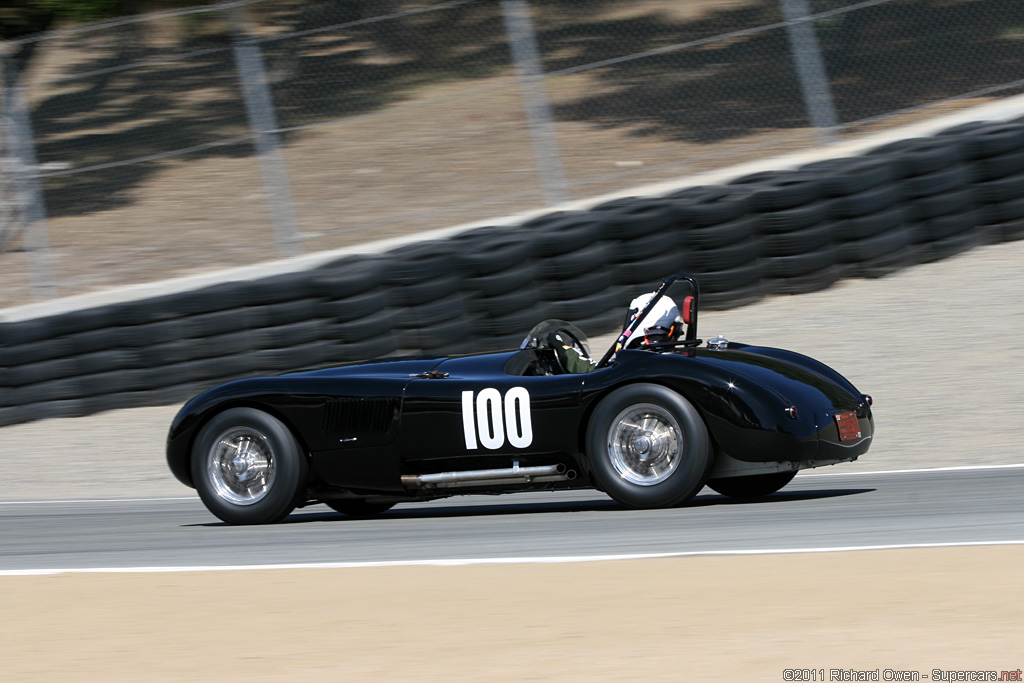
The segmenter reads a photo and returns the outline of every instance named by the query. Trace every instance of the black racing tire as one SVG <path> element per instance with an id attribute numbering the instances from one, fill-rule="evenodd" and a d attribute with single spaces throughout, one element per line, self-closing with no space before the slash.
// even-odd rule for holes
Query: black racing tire
<path id="1" fill-rule="evenodd" d="M 918 176 L 909 177 L 900 182 L 899 187 L 902 196 L 906 199 L 913 199 L 945 193 L 966 188 L 976 179 L 972 167 L 966 164 L 959 164 L 930 173 Z"/>
<path id="2" fill-rule="evenodd" d="M 612 246 L 605 242 L 597 242 L 557 256 L 549 256 L 536 261 L 543 280 L 562 280 L 579 276 L 610 264 L 613 260 Z"/>
<path id="3" fill-rule="evenodd" d="M 979 203 L 989 204 L 1011 200 L 1024 195 L 1024 172 L 1000 178 L 974 183 L 972 187 Z"/>
<path id="4" fill-rule="evenodd" d="M 962 234 L 966 232 L 973 232 L 979 223 L 978 214 L 974 210 L 968 210 L 953 214 L 939 217 L 923 222 L 928 239 L 924 241 L 934 241 Z"/>
<path id="5" fill-rule="evenodd" d="M 764 236 L 760 242 L 762 254 L 767 257 L 791 256 L 817 250 L 834 242 L 836 228 L 835 223 L 827 222 L 804 229 L 792 232 Z"/>
<path id="6" fill-rule="evenodd" d="M 634 203 L 607 211 L 602 216 L 602 236 L 607 239 L 632 240 L 644 240 L 657 233 L 669 230 L 677 224 L 679 211 L 672 202 L 656 198 L 647 198 Z"/>
<path id="7" fill-rule="evenodd" d="M 12 346 L 2 346 L 3 350 L 0 354 L 0 366 L 13 367 L 20 365 L 40 362 L 62 358 L 74 354 L 74 349 L 69 337 L 49 339 Z"/>
<path id="8" fill-rule="evenodd" d="M 907 222 L 905 209 L 900 204 L 881 211 L 845 220 L 838 220 L 833 224 L 835 240 L 839 242 L 848 241 L 854 241 L 874 236 L 902 226 Z"/>
<path id="9" fill-rule="evenodd" d="M 862 192 L 833 199 L 830 204 L 831 215 L 838 218 L 854 218 L 876 214 L 892 207 L 898 203 L 901 197 L 898 187 L 893 184 L 887 184 L 869 189 Z"/>
<path id="10" fill-rule="evenodd" d="M 824 194 L 828 197 L 839 197 L 857 194 L 890 182 L 895 178 L 893 166 L 886 159 L 875 159 L 860 157 L 844 157 L 846 158 L 829 159 L 801 166 L 800 171 L 822 174 L 822 179 Z"/>
<path id="11" fill-rule="evenodd" d="M 974 205 L 974 190 L 971 186 L 928 197 L 921 197 L 904 205 L 906 212 L 906 220 L 912 222 L 945 216 L 963 211 L 970 208 Z"/>
<path id="12" fill-rule="evenodd" d="M 263 349 L 292 347 L 317 342 L 326 337 L 326 330 L 331 327 L 333 321 L 327 321 L 320 319 L 315 319 L 286 325 L 249 330 L 248 334 L 254 348 L 258 350 Z"/>
<path id="13" fill-rule="evenodd" d="M 918 176 L 934 172 L 958 162 L 964 158 L 964 152 L 960 146 L 948 140 L 928 137 L 902 139 L 871 150 L 867 154 L 871 157 L 880 156 L 889 158 L 900 176 Z"/>
<path id="14" fill-rule="evenodd" d="M 851 276 L 873 279 L 885 277 L 905 268 L 922 262 L 922 249 L 911 246 L 904 246 L 864 261 L 850 264 L 847 267 Z"/>
<path id="15" fill-rule="evenodd" d="M 805 229 L 820 224 L 830 217 L 832 210 L 832 202 L 815 201 L 810 203 L 787 209 L 767 212 L 759 215 L 758 228 L 760 232 L 770 234 L 787 233 Z"/>
<path id="16" fill-rule="evenodd" d="M 693 269 L 701 272 L 708 271 L 723 271 L 742 266 L 756 260 L 763 252 L 760 237 L 754 237 L 731 245 L 713 249 L 692 251 L 688 255 L 689 262 Z"/>
<path id="17" fill-rule="evenodd" d="M 700 284 L 702 295 L 707 293 L 722 292 L 739 289 L 759 281 L 762 276 L 762 267 L 759 258 L 741 266 L 719 271 L 697 271 L 692 273 Z"/>
<path id="18" fill-rule="evenodd" d="M 265 412 L 252 408 L 231 408 L 214 416 L 200 431 L 192 448 L 191 467 L 192 477 L 201 500 L 212 513 L 225 522 L 237 525 L 270 524 L 282 520 L 301 502 L 305 492 L 308 474 L 308 462 L 294 435 L 281 421 Z M 244 467 L 237 460 L 246 460 Z"/>
<path id="19" fill-rule="evenodd" d="M 326 505 L 335 511 L 347 516 L 359 518 L 368 518 L 377 516 L 394 507 L 395 503 L 372 502 L 365 499 L 355 498 L 349 498 L 345 499 L 329 500 L 323 501 Z"/>
<path id="20" fill-rule="evenodd" d="M 457 317 L 462 317 L 470 313 L 469 299 L 464 293 L 458 293 L 424 304 L 397 309 L 394 316 L 397 320 L 397 326 L 404 329 L 413 329 L 424 326 L 435 325 L 442 321 Z M 539 299 L 539 293 L 534 302 Z"/>
<path id="21" fill-rule="evenodd" d="M 922 261 L 926 263 L 948 258 L 981 246 L 983 239 L 980 233 L 972 231 L 961 233 L 930 242 L 926 245 L 926 250 L 922 256 Z"/>
<path id="22" fill-rule="evenodd" d="M 593 293 L 580 298 L 550 302 L 547 304 L 550 309 L 552 317 L 572 321 L 591 318 L 606 313 L 614 307 L 609 296 L 609 292 L 606 290 Z"/>
<path id="23" fill-rule="evenodd" d="M 656 281 L 660 282 L 670 275 L 690 272 L 692 268 L 688 253 L 681 250 L 666 253 L 642 262 L 625 263 L 619 264 L 614 268 L 614 281 L 618 286 L 646 284 Z"/>
<path id="24" fill-rule="evenodd" d="M 713 479 L 707 482 L 707 486 L 719 494 L 734 498 L 760 498 L 776 492 L 791 482 L 796 475 L 796 471 L 782 472 L 717 479 Z"/>
<path id="25" fill-rule="evenodd" d="M 659 232 L 647 234 L 641 238 L 627 238 L 617 239 L 611 243 L 612 250 L 608 260 L 620 263 L 639 261 L 655 257 L 671 250 L 678 250 L 680 246 L 680 233 L 673 229 L 667 229 Z"/>
<path id="26" fill-rule="evenodd" d="M 769 293 L 766 285 L 767 281 L 759 280 L 752 283 L 724 291 L 702 293 L 700 303 L 701 309 L 712 310 L 727 310 L 752 304 L 762 299 Z"/>
<path id="27" fill-rule="evenodd" d="M 487 317 L 499 317 L 514 312 L 521 311 L 536 305 L 542 298 L 542 288 L 535 283 L 531 283 L 519 289 L 495 297 L 479 297 L 472 302 L 470 309 L 473 313 Z"/>
<path id="28" fill-rule="evenodd" d="M 1004 223 L 1024 218 L 1024 197 L 1020 197 L 996 204 L 990 204 L 979 207 L 978 216 L 979 223 L 984 225 L 998 223 Z"/>
<path id="29" fill-rule="evenodd" d="M 456 263 L 451 244 L 442 240 L 435 240 L 415 243 L 396 248 L 387 253 L 388 265 L 386 272 L 386 281 L 396 285 L 416 285 L 422 282 L 441 277 L 453 271 Z"/>
<path id="30" fill-rule="evenodd" d="M 792 295 L 805 294 L 826 289 L 834 285 L 845 275 L 849 268 L 836 264 L 832 264 L 813 272 L 793 277 L 786 277 L 766 280 L 766 288 L 770 294 L 781 295 Z"/>
<path id="31" fill-rule="evenodd" d="M 553 317 L 551 310 L 547 302 L 539 302 L 537 306 L 519 311 L 512 312 L 499 317 L 478 319 L 475 324 L 479 332 L 487 336 L 500 337 L 519 335 L 520 340 L 524 338 L 532 327 L 537 321 Z"/>
<path id="32" fill-rule="evenodd" d="M 75 377 L 81 374 L 73 356 L 69 358 L 57 359 L 10 367 L 6 374 L 4 386 L 15 387 Z"/>
<path id="33" fill-rule="evenodd" d="M 531 254 L 538 259 L 555 256 L 578 249 L 583 245 L 590 245 L 600 238 L 602 227 L 599 222 L 604 217 L 599 214 L 574 214 L 559 220 L 534 226 L 528 222 L 524 227 L 529 227 L 529 231 L 523 231 L 523 239 L 528 241 Z"/>
<path id="34" fill-rule="evenodd" d="M 758 223 L 760 219 L 759 214 L 750 214 L 727 222 L 704 227 L 688 226 L 679 232 L 679 244 L 686 248 L 701 249 L 711 249 L 731 245 L 759 233 Z"/>
<path id="35" fill-rule="evenodd" d="M 586 449 L 592 474 L 597 486 L 620 504 L 634 508 L 664 508 L 683 504 L 697 494 L 707 480 L 713 459 L 708 431 L 697 409 L 681 395 L 663 385 L 636 383 L 616 389 L 601 400 L 587 424 Z"/>
<path id="36" fill-rule="evenodd" d="M 415 348 L 427 352 L 435 352 L 467 338 L 472 335 L 473 321 L 469 316 L 448 318 L 429 326 L 420 327 L 413 330 L 400 330 L 401 337 Z"/>
<path id="37" fill-rule="evenodd" d="M 762 272 L 765 278 L 791 278 L 803 276 L 817 272 L 837 263 L 837 248 L 830 244 L 816 250 L 794 255 L 764 258 L 761 262 Z"/>
<path id="38" fill-rule="evenodd" d="M 902 227 L 862 240 L 844 242 L 837 245 L 840 263 L 857 263 L 870 261 L 905 248 L 911 243 L 912 233 L 909 227 Z"/>
<path id="39" fill-rule="evenodd" d="M 1024 239 L 1024 220 L 1016 220 L 1007 222 L 987 225 L 980 228 L 986 235 L 991 243 L 1008 242 Z"/>
<path id="40" fill-rule="evenodd" d="M 438 300 L 463 290 L 464 282 L 463 275 L 456 273 L 393 288 L 390 291 L 390 297 L 396 306 L 417 306 Z"/>
<path id="41" fill-rule="evenodd" d="M 579 298 L 597 291 L 603 291 L 614 284 L 613 274 L 609 268 L 603 267 L 577 277 L 564 280 L 554 280 L 541 284 L 540 293 L 542 298 L 554 301 Z"/>
<path id="42" fill-rule="evenodd" d="M 1024 147 L 1024 126 L 1019 123 L 993 122 L 970 122 L 939 132 L 938 136 L 953 136 L 963 149 L 966 157 L 972 159 L 994 156 Z"/>
<path id="43" fill-rule="evenodd" d="M 334 362 L 344 362 L 368 360 L 388 355 L 401 348 L 402 340 L 399 335 L 392 332 L 388 332 L 369 339 L 357 342 L 341 344 L 337 345 L 336 350 L 333 355 Z"/>
<path id="44" fill-rule="evenodd" d="M 508 293 L 531 284 L 539 278 L 538 268 L 532 263 L 525 263 L 514 268 L 489 275 L 465 279 L 465 291 L 472 294 L 478 294 L 485 297 L 493 297 Z"/>
<path id="45" fill-rule="evenodd" d="M 752 202 L 759 211 L 776 211 L 790 209 L 812 203 L 824 197 L 824 188 L 819 174 L 788 170 L 758 172 L 730 181 L 730 185 L 750 186 L 752 193 Z"/>
<path id="46" fill-rule="evenodd" d="M 312 287 L 317 295 L 329 299 L 344 299 L 376 289 L 383 283 L 386 276 L 388 262 L 382 258 L 347 257 L 317 270 L 313 278 Z"/>
<path id="47" fill-rule="evenodd" d="M 383 289 L 378 289 L 344 299 L 326 302 L 321 308 L 326 317 L 339 322 L 345 322 L 360 319 L 378 312 L 388 307 L 391 303 L 391 297 L 388 291 Z"/>
<path id="48" fill-rule="evenodd" d="M 456 258 L 462 272 L 469 276 L 486 275 L 503 271 L 527 261 L 530 255 L 530 247 L 528 241 L 523 239 L 523 235 L 507 230 L 502 234 L 488 234 L 470 233 L 453 238 L 452 243 L 459 247 L 456 253 Z"/>
<path id="49" fill-rule="evenodd" d="M 977 180 L 984 181 L 1002 178 L 1024 172 L 1024 148 L 995 156 L 977 159 L 972 164 Z"/>
<path id="50" fill-rule="evenodd" d="M 753 207 L 751 189 L 741 186 L 696 186 L 672 193 L 666 197 L 676 203 L 679 214 L 679 224 L 700 228 L 734 221 L 751 212 Z"/>

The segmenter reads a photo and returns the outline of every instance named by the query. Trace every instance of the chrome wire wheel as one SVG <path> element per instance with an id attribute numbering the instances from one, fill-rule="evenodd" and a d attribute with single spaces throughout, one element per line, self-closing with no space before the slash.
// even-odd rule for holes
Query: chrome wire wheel
<path id="1" fill-rule="evenodd" d="M 206 469 L 209 482 L 217 496 L 221 499 L 232 504 L 242 506 L 252 505 L 262 500 L 272 489 L 276 476 L 277 465 L 269 439 L 264 434 L 252 427 L 238 426 L 225 431 L 214 440 L 208 452 Z"/>
<path id="2" fill-rule="evenodd" d="M 608 456 L 613 467 L 620 477 L 631 483 L 643 486 L 652 486 L 667 480 L 679 466 L 683 455 L 683 432 L 677 420 L 669 410 L 653 403 L 640 403 L 629 406 L 613 419 L 608 430 L 607 439 Z"/>

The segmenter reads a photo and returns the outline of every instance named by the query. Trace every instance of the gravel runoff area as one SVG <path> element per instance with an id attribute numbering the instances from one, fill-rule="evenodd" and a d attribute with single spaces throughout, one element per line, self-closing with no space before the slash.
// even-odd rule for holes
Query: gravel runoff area
<path id="1" fill-rule="evenodd" d="M 837 466 L 833 471 L 886 470 L 943 466 L 1009 464 L 1023 461 L 1018 427 L 1024 420 L 1024 275 L 1024 241 L 1020 242 L 983 247 L 942 262 L 920 265 L 877 280 L 845 280 L 830 289 L 806 295 L 772 297 L 753 305 L 728 311 L 704 311 L 700 317 L 701 337 L 723 335 L 733 340 L 792 349 L 814 357 L 838 369 L 861 390 L 874 396 L 877 434 L 873 449 L 859 462 Z M 112 497 L 118 498 L 192 495 L 166 471 L 163 450 L 167 429 L 179 406 L 136 408 L 79 418 L 40 421 L 0 429 L 0 500 Z M 608 347 L 611 335 L 594 340 L 595 348 Z"/>

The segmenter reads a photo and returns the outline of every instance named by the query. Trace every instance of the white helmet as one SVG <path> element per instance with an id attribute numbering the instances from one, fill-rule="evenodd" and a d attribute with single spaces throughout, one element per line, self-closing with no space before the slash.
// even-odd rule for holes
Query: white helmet
<path id="1" fill-rule="evenodd" d="M 635 347 L 643 343 L 650 343 L 674 339 L 681 327 L 682 321 L 679 310 L 675 302 L 669 296 L 663 296 L 647 314 L 631 337 L 626 343 L 626 348 Z M 654 293 L 648 293 L 635 298 L 631 303 L 627 317 L 626 326 L 633 322 L 653 298 Z"/>

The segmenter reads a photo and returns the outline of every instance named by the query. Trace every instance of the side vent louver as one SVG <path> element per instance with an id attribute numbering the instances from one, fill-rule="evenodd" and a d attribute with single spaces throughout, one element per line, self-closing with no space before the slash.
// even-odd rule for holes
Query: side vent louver
<path id="1" fill-rule="evenodd" d="M 328 401 L 324 411 L 322 428 L 325 433 L 332 433 L 345 436 L 364 436 L 387 433 L 393 422 L 398 403 L 396 399 L 390 398 L 339 398 Z"/>

